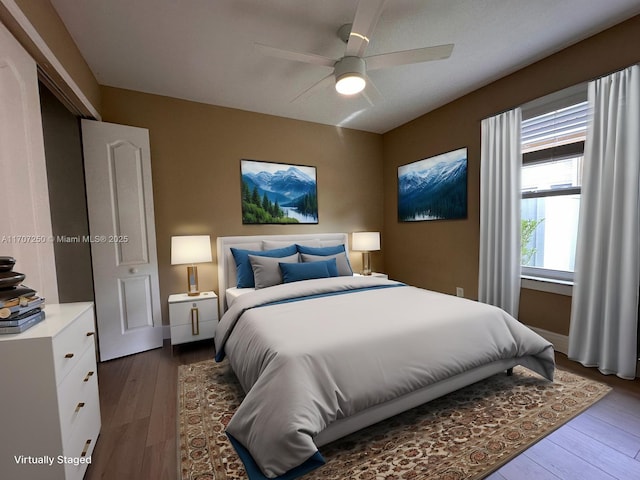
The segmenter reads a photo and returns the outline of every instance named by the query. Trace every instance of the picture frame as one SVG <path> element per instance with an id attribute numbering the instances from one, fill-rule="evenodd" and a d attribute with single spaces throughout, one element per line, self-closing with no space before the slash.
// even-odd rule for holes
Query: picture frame
<path id="1" fill-rule="evenodd" d="M 317 167 L 255 160 L 244 159 L 240 161 L 241 184 L 242 224 L 318 224 L 317 177 Z"/>
<path id="2" fill-rule="evenodd" d="M 412 222 L 438 220 L 467 219 L 467 180 L 468 152 L 466 147 L 420 160 L 398 167 L 398 222 Z"/>

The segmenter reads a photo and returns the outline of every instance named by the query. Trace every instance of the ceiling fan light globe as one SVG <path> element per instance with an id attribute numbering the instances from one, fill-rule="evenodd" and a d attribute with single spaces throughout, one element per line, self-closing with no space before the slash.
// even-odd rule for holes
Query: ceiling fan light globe
<path id="1" fill-rule="evenodd" d="M 361 92 L 366 86 L 366 82 L 364 78 L 359 74 L 355 73 L 356 74 L 346 74 L 337 79 L 335 87 L 337 92 L 343 95 L 354 95 Z"/>

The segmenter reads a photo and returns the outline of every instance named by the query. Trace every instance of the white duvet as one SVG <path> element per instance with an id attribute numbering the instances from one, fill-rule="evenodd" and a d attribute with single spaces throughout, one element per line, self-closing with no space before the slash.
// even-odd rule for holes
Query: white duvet
<path id="1" fill-rule="evenodd" d="M 238 298 L 218 324 L 215 337 L 217 360 L 225 354 L 247 395 L 228 424 L 227 432 L 247 449 L 265 477 L 276 477 L 302 464 L 318 452 L 313 438 L 332 422 L 460 373 L 501 359 L 525 357 L 521 363 L 552 381 L 554 368 L 553 349 L 551 344 L 500 309 L 473 301 L 433 292 L 378 278 L 358 277 L 339 277 L 274 286 Z M 292 302 L 261 306 L 266 303 L 311 295 L 321 296 Z M 346 292 L 338 295 L 322 296 L 329 292 Z"/>

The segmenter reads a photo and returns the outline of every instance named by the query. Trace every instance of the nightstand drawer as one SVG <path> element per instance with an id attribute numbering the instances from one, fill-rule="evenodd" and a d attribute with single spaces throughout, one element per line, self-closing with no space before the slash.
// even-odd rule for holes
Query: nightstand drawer
<path id="1" fill-rule="evenodd" d="M 196 318 L 201 322 L 217 320 L 218 312 L 217 297 L 211 298 L 199 299 L 169 304 L 170 320 L 171 326 L 187 325 L 191 325 L 192 321 L 192 317 Z"/>
<path id="2" fill-rule="evenodd" d="M 218 301 L 217 296 L 214 291 L 203 292 L 197 296 L 189 296 L 186 294 L 174 294 L 169 297 L 169 318 L 171 330 L 171 344 L 173 345 L 207 339 L 213 338 L 218 321 Z"/>
<path id="3" fill-rule="evenodd" d="M 173 345 L 190 342 L 213 338 L 217 324 L 217 319 L 212 321 L 200 321 L 192 326 L 191 324 L 185 325 L 171 326 L 171 344 Z"/>

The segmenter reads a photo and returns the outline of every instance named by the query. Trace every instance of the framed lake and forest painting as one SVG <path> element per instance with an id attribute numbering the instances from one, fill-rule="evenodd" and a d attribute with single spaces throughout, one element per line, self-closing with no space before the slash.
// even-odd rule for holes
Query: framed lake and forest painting
<path id="1" fill-rule="evenodd" d="M 289 224 L 293 223 L 318 224 L 318 214 L 316 168 L 309 166 L 294 165 L 242 159 L 241 164 L 241 180 L 242 220 L 243 224 Z"/>
<path id="2" fill-rule="evenodd" d="M 456 150 L 398 167 L 398 220 L 402 222 L 408 222 L 449 219 L 462 219 L 467 218 L 467 147 Z"/>

